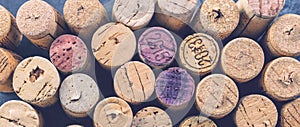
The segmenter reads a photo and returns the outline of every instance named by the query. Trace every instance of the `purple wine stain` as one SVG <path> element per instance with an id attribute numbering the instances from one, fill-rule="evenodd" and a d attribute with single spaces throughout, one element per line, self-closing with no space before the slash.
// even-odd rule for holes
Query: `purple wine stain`
<path id="1" fill-rule="evenodd" d="M 194 80 L 186 70 L 178 67 L 173 67 L 160 73 L 156 81 L 156 94 L 160 101 L 164 104 L 168 106 L 180 106 L 186 104 L 191 100 L 194 93 L 195 87 Z"/>
<path id="2" fill-rule="evenodd" d="M 177 50 L 177 46 L 176 41 L 173 35 L 167 30 L 161 27 L 152 27 L 143 32 L 139 39 L 138 44 L 138 48 L 139 54 L 142 60 L 147 64 L 153 67 L 163 67 L 171 63 L 174 59 Z"/>

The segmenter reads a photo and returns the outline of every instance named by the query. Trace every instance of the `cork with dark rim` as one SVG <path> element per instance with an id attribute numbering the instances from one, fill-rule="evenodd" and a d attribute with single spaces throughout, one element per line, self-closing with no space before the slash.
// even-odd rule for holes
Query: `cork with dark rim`
<path id="1" fill-rule="evenodd" d="M 192 116 L 190 117 L 189 117 L 185 119 L 180 123 L 179 127 L 217 127 L 217 126 L 211 119 L 201 116 Z"/>
<path id="2" fill-rule="evenodd" d="M 281 110 L 280 123 L 281 127 L 295 127 L 300 126 L 300 98 L 297 99 L 289 103 L 285 104 Z"/>
<path id="3" fill-rule="evenodd" d="M 163 110 L 159 108 L 155 107 L 145 107 L 137 112 L 133 119 L 132 127 L 172 127 L 172 122 L 168 114 Z"/>

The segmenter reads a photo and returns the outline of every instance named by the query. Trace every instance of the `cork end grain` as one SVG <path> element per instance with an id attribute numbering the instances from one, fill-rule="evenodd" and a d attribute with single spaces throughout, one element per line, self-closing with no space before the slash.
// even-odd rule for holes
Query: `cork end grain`
<path id="1" fill-rule="evenodd" d="M 137 112 L 133 119 L 132 127 L 172 127 L 172 122 L 169 116 L 166 112 L 159 108 L 155 107 L 146 107 Z"/>
<path id="2" fill-rule="evenodd" d="M 289 103 L 285 104 L 281 110 L 280 123 L 281 127 L 293 127 L 300 126 L 300 114 L 299 116 L 300 112 L 299 113 L 300 109 L 300 100 L 299 98 Z"/>
<path id="3" fill-rule="evenodd" d="M 1 16 L 0 23 L 0 40 L 4 39 L 9 33 L 10 29 L 12 22 L 11 24 L 11 19 L 10 12 L 7 11 L 4 7 L 0 5 L 0 18 Z"/>
<path id="4" fill-rule="evenodd" d="M 258 15 L 260 17 L 274 17 L 279 14 L 279 13 L 283 7 L 285 2 L 285 0 L 248 0 L 249 5 L 251 6 L 256 15 Z"/>
<path id="5" fill-rule="evenodd" d="M 191 116 L 193 117 L 189 117 L 184 120 L 180 123 L 179 127 L 217 127 L 217 126 L 213 121 L 208 118 L 201 116 Z"/>

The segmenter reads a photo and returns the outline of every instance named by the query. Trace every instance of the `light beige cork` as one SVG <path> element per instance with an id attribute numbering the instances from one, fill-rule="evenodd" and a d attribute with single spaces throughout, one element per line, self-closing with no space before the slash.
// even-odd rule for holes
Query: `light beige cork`
<path id="1" fill-rule="evenodd" d="M 10 100 L 12 101 L 5 102 L 0 108 L 0 126 L 3 127 L 43 127 L 43 119 L 42 117 L 32 106 L 25 102 L 16 100 Z"/>
<path id="2" fill-rule="evenodd" d="M 132 126 L 130 127 L 172 127 L 172 122 L 169 116 L 166 112 L 159 108 L 155 107 L 146 107 L 137 112 L 133 119 Z"/>
<path id="3" fill-rule="evenodd" d="M 17 95 L 23 100 L 29 103 L 36 105 L 40 107 L 44 107 L 49 106 L 53 104 L 57 101 L 57 92 L 60 85 L 60 77 L 58 72 L 53 64 L 48 60 L 44 58 L 37 56 L 33 56 L 35 57 L 29 57 L 20 62 L 20 63 L 16 68 L 13 77 L 13 88 Z"/>
<path id="4" fill-rule="evenodd" d="M 156 8 L 155 13 L 156 11 L 155 18 L 158 23 L 165 27 L 174 31 L 178 31 L 184 27 L 189 23 L 195 9 L 197 5 L 197 0 L 157 0 Z"/>
<path id="5" fill-rule="evenodd" d="M 241 16 L 239 24 L 236 29 L 233 33 L 232 35 L 234 36 L 247 37 L 255 40 L 259 38 L 267 28 L 268 26 L 273 20 L 280 12 L 284 5 L 285 1 L 286 0 L 238 0 L 236 4 L 239 8 L 239 12 Z"/>
<path id="6" fill-rule="evenodd" d="M 150 98 L 154 91 L 155 85 L 155 76 L 153 72 L 150 67 L 149 67 L 145 64 L 137 61 L 133 61 L 125 64 L 118 69 L 114 77 L 114 89 L 117 95 L 128 102 L 136 104 L 139 103 L 144 102 L 148 99 Z"/>
<path id="7" fill-rule="evenodd" d="M 15 69 L 22 59 L 22 57 L 18 55 L 13 52 L 10 51 L 3 48 L 0 48 L 0 92 L 12 92 L 14 91 L 12 85 L 12 77 Z"/>
<path id="8" fill-rule="evenodd" d="M 106 68 L 110 68 L 120 66 L 125 63 L 129 61 L 134 55 L 136 48 L 136 39 L 133 32 L 127 27 L 124 25 L 120 23 L 109 23 L 102 26 L 94 33 L 92 40 L 92 50 L 93 54 L 99 63 Z"/>
<path id="9" fill-rule="evenodd" d="M 16 22 L 15 18 L 7 9 L 0 5 L 0 18 L 1 16 L 0 23 L 0 46 L 11 50 L 14 50 L 19 46 L 23 36 L 19 30 L 16 24 Z"/>
<path id="10" fill-rule="evenodd" d="M 211 119 L 201 116 L 192 116 L 190 117 L 189 117 L 185 119 L 180 123 L 179 127 L 217 127 L 217 126 Z"/>
<path id="11" fill-rule="evenodd" d="M 299 38 L 300 32 L 300 15 L 294 14 L 285 14 L 280 17 L 273 23 L 268 31 L 265 36 L 263 42 L 272 55 L 277 56 L 299 56 L 300 54 L 300 36 Z"/>
<path id="12" fill-rule="evenodd" d="M 54 40 L 56 38 L 62 34 L 67 32 L 67 26 L 63 18 L 51 5 L 44 1 L 40 0 L 30 0 L 26 2 L 19 8 L 19 9 L 17 13 L 16 20 L 18 26 L 21 32 L 22 33 L 35 45 L 43 49 L 47 50 L 49 49 L 51 44 Z"/>
<path id="13" fill-rule="evenodd" d="M 95 127 L 108 127 L 106 126 L 113 127 L 130 127 L 132 123 L 133 118 L 133 114 L 131 109 L 129 105 L 123 100 L 119 98 L 115 97 L 110 97 L 108 98 L 107 98 L 98 103 L 95 109 L 93 118 L 94 124 Z"/>
<path id="14" fill-rule="evenodd" d="M 65 112 L 69 115 L 75 117 L 86 117 L 97 103 L 99 99 L 99 89 L 97 83 L 89 76 L 85 74 L 80 73 L 76 73 L 69 76 L 63 81 L 59 90 L 59 96 L 61 104 Z"/>
<path id="15" fill-rule="evenodd" d="M 221 54 L 221 65 L 225 73 L 230 77 L 239 82 L 246 82 L 251 80 L 257 76 L 261 71 L 263 67 L 264 63 L 264 53 L 262 49 L 258 43 L 248 38 L 236 38 L 225 45 Z"/>
<path id="16" fill-rule="evenodd" d="M 219 60 L 220 52 L 220 50 L 217 42 L 210 36 L 206 34 L 200 33 L 195 33 L 197 34 L 190 35 L 184 39 L 180 46 L 179 51 L 179 56 L 180 62 L 184 68 L 185 67 L 188 70 L 198 75 L 203 75 L 208 73 L 212 71 L 216 66 Z"/>
<path id="17" fill-rule="evenodd" d="M 300 95 L 300 62 L 297 60 L 293 58 L 287 57 L 280 57 L 268 63 L 263 72 L 262 78 L 261 80 L 261 84 L 265 92 L 272 97 L 279 101 L 285 101 L 293 99 Z"/>
<path id="18" fill-rule="evenodd" d="M 238 127 L 275 127 L 277 123 L 278 117 L 278 113 L 276 108 L 274 104 L 271 100 L 264 96 L 263 95 L 253 94 L 254 95 L 249 95 L 245 97 L 243 97 L 240 101 L 234 117 L 234 120 L 237 126 Z"/>
<path id="19" fill-rule="evenodd" d="M 282 109 L 281 110 L 280 123 L 281 127 L 295 127 L 300 126 L 300 111 L 299 113 L 300 109 L 300 98 L 297 99 L 284 105 Z"/>

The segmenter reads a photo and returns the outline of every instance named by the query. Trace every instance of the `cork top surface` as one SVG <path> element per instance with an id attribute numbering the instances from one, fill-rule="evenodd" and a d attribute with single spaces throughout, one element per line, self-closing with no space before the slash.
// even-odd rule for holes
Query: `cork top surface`
<path id="1" fill-rule="evenodd" d="M 248 0 L 249 5 L 251 6 L 256 15 L 260 16 L 261 17 L 274 17 L 279 14 L 279 13 L 283 7 L 285 2 L 285 0 Z"/>
<path id="2" fill-rule="evenodd" d="M 200 81 L 197 87 L 196 92 L 196 103 L 198 107 L 199 110 L 204 113 L 211 117 L 216 118 L 221 118 L 230 113 L 235 107 L 238 101 L 239 97 L 239 92 L 235 82 L 228 77 L 224 75 L 220 74 L 213 74 L 206 77 Z"/>
<path id="3" fill-rule="evenodd" d="M 0 21 L 0 40 L 4 39 L 8 34 L 10 30 L 11 24 L 11 16 L 10 12 L 5 9 L 7 8 L 4 8 L 4 7 L 0 5 L 0 18 L 1 16 Z"/>
<path id="4" fill-rule="evenodd" d="M 69 125 L 66 127 L 82 127 L 84 126 L 78 125 Z"/>
<path id="5" fill-rule="evenodd" d="M 166 112 L 159 108 L 155 107 L 146 107 L 137 112 L 135 116 L 134 117 L 133 121 L 132 126 L 137 127 L 172 127 L 172 122 L 169 116 Z"/>
<path id="6" fill-rule="evenodd" d="M 158 5 L 160 9 L 164 12 L 167 12 L 173 14 L 184 14 L 188 13 L 193 12 L 195 8 L 197 5 L 197 0 L 156 0 L 158 1 Z"/>
<path id="7" fill-rule="evenodd" d="M 300 115 L 299 117 L 300 111 L 299 113 L 300 109 L 300 98 L 297 99 L 291 102 L 284 105 L 281 111 L 281 114 L 280 119 L 281 117 L 280 125 L 283 127 L 293 127 L 300 126 L 299 120 L 300 122 Z"/>
<path id="8" fill-rule="evenodd" d="M 264 63 L 264 54 L 262 49 L 258 43 L 250 39 L 246 38 L 238 38 L 231 41 L 228 44 L 227 43 L 223 49 L 221 56 L 221 64 L 224 71 L 224 72 L 232 78 L 239 82 L 246 82 L 254 78 L 259 74 L 263 67 Z"/>
<path id="9" fill-rule="evenodd" d="M 42 127 L 41 119 L 39 116 L 39 115 L 35 109 L 30 105 L 22 101 L 12 100 L 1 105 L 0 110 L 0 126 L 3 127 L 15 127 L 19 126 L 34 127 Z"/>
<path id="10" fill-rule="evenodd" d="M 193 117 L 189 117 L 182 121 L 180 125 L 178 126 L 181 127 L 217 127 L 217 126 L 213 121 L 208 118 L 201 116 L 191 116 Z"/>

